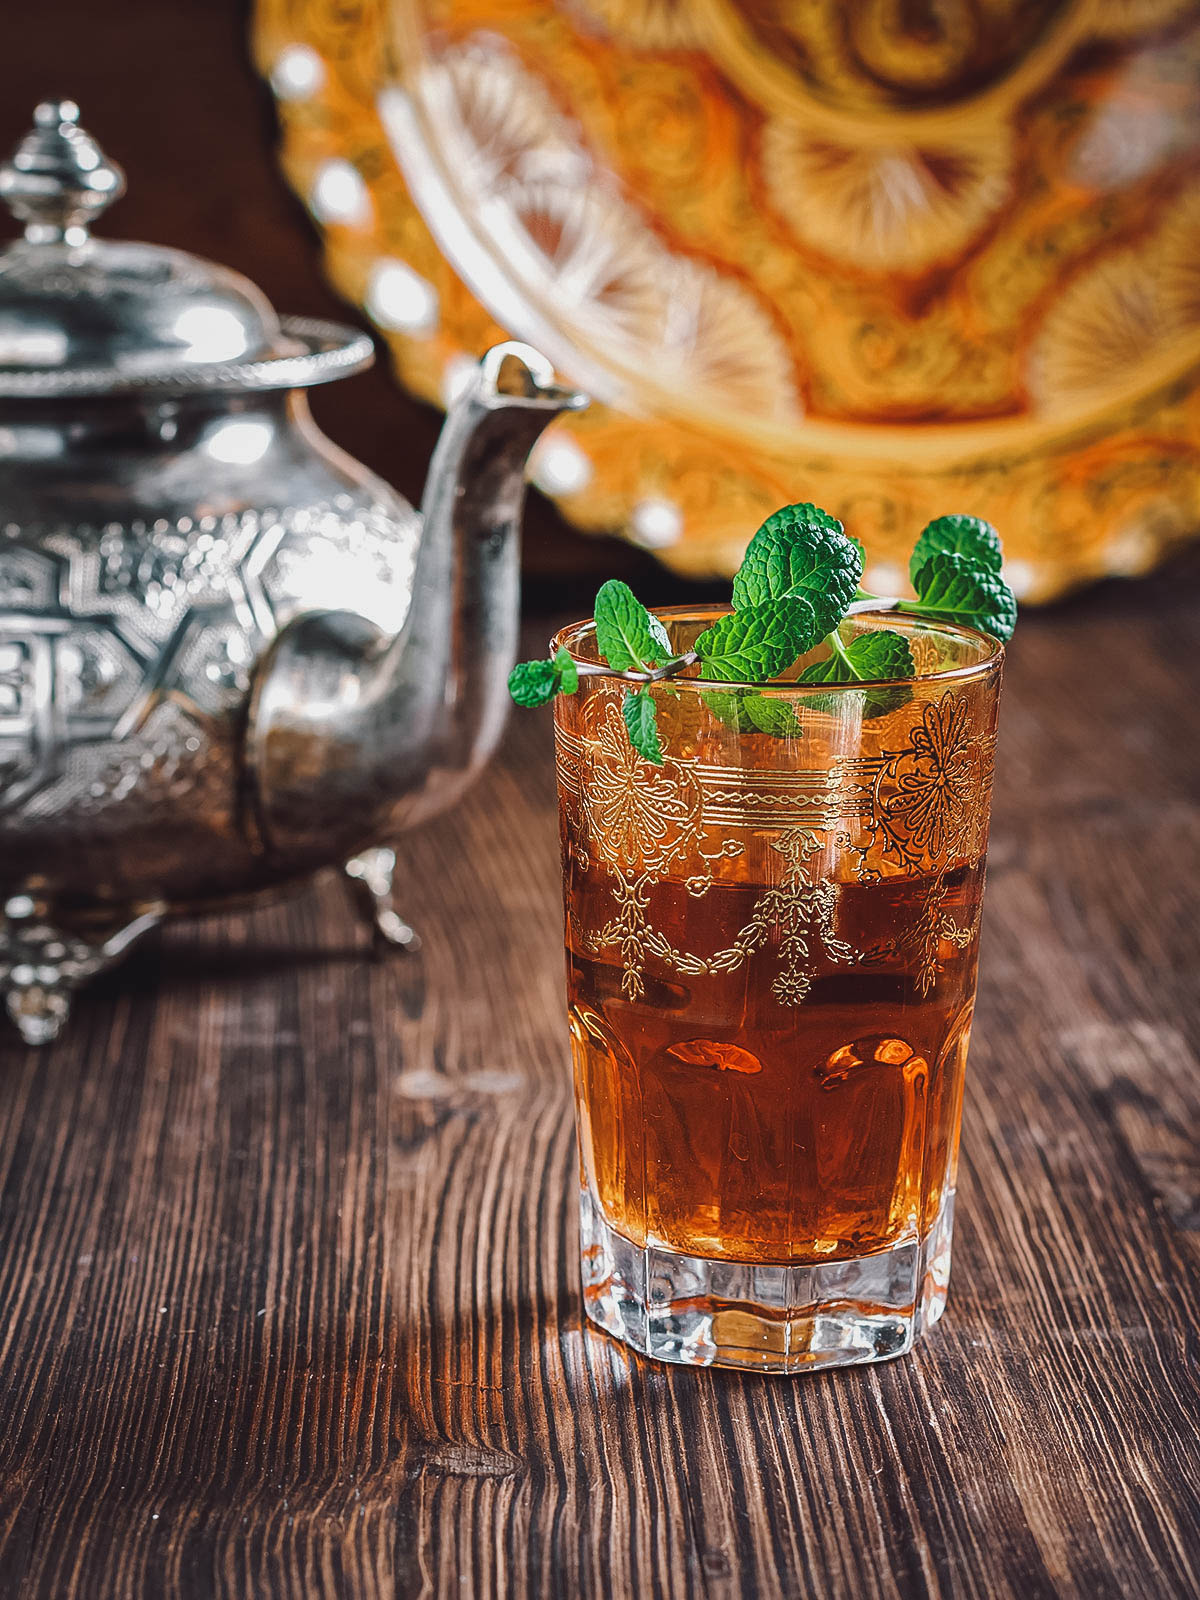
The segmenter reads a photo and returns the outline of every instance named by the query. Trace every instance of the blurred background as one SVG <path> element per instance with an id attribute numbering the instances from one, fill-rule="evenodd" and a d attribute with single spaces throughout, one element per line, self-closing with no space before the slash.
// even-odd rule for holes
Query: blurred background
<path id="1" fill-rule="evenodd" d="M 313 411 L 330 436 L 417 499 L 444 401 L 469 359 L 503 330 L 537 343 L 602 404 L 552 431 L 534 460 L 534 478 L 562 508 L 533 496 L 527 522 L 527 603 L 570 606 L 604 576 L 623 575 L 656 602 L 731 570 L 760 518 L 783 501 L 810 498 L 835 510 L 866 543 L 877 590 L 902 582 L 903 553 L 926 518 L 953 508 L 991 516 L 1004 534 L 1011 583 L 1024 601 L 1049 601 L 1105 575 L 1139 576 L 1184 545 L 1200 520 L 1200 6 L 1180 0 L 1060 0 L 982 7 L 950 0 L 893 8 L 679 0 L 257 0 L 126 0 L 101 12 L 74 0 L 25 9 L 0 65 L 0 140 L 15 144 L 37 99 L 66 94 L 80 101 L 83 124 L 128 171 L 129 192 L 99 231 L 175 245 L 246 272 L 282 312 L 347 318 L 347 302 L 377 335 L 384 358 L 370 375 L 313 391 Z"/>
<path id="2" fill-rule="evenodd" d="M 277 163 L 278 125 L 272 94 L 253 69 L 250 50 L 251 7 L 243 0 L 123 0 L 101 10 L 80 0 L 53 0 L 25 10 L 0 57 L 0 145 L 7 154 L 28 131 L 36 102 L 70 96 L 80 102 L 82 123 L 127 171 L 128 191 L 97 231 L 103 235 L 163 243 L 216 260 L 253 278 L 279 311 L 353 322 L 356 314 L 323 278 L 319 238 L 311 216 L 290 191 Z M 434 407 L 411 398 L 393 379 L 383 342 L 375 368 L 345 383 L 319 386 L 308 393 L 314 414 L 326 434 L 418 502 L 442 417 Z M 525 527 L 526 601 L 535 610 L 588 601 L 598 582 L 617 574 L 639 583 L 649 599 L 665 598 L 680 586 L 649 556 L 616 539 L 576 538 L 548 500 L 535 494 L 529 498 Z M 4 212 L 0 224 L 6 236 L 16 236 L 19 226 Z"/>

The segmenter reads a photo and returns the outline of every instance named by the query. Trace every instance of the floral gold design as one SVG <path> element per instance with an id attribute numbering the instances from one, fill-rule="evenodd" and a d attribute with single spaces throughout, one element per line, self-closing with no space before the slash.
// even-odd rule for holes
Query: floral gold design
<path id="1" fill-rule="evenodd" d="M 582 868 L 603 864 L 612 898 L 612 916 L 589 929 L 573 922 L 570 937 L 593 954 L 614 953 L 620 962 L 622 992 L 632 1001 L 644 995 L 649 960 L 685 977 L 733 972 L 769 951 L 778 968 L 770 988 L 780 1006 L 799 1006 L 810 991 L 817 962 L 853 964 L 901 954 L 910 957 L 920 991 L 927 994 L 942 970 L 947 944 L 965 950 L 976 929 L 959 927 L 948 908 L 948 872 L 983 858 L 994 738 L 975 724 L 970 695 L 947 690 L 904 711 L 906 734 L 900 748 L 860 755 L 828 770 L 749 768 L 672 759 L 655 768 L 632 752 L 615 697 L 599 690 L 556 722 L 559 779 L 567 844 Z M 654 926 L 654 888 L 670 873 L 691 897 L 703 901 L 717 882 L 718 863 L 741 856 L 753 844 L 774 853 L 780 866 L 758 892 L 746 921 L 731 941 L 712 951 L 679 948 Z M 843 866 L 862 884 L 879 881 L 889 859 L 904 872 L 930 875 L 910 921 L 885 948 L 857 949 L 838 931 Z"/>
<path id="2" fill-rule="evenodd" d="M 668 759 L 662 768 L 651 767 L 632 751 L 616 702 L 597 694 L 588 704 L 589 732 L 577 740 L 558 729 L 558 760 L 561 791 L 571 799 L 584 852 L 608 867 L 616 911 L 604 925 L 588 933 L 576 926 L 573 935 L 594 953 L 615 949 L 622 962 L 622 991 L 632 1000 L 644 994 L 644 963 L 652 956 L 685 976 L 735 971 L 775 937 L 780 970 L 771 988 L 781 1006 L 800 1005 L 812 984 L 811 964 L 819 951 L 833 961 L 852 962 L 856 953 L 835 933 L 839 886 L 812 870 L 822 850 L 822 831 L 806 825 L 783 826 L 768 842 L 782 861 L 781 881 L 764 889 L 732 943 L 706 956 L 676 948 L 650 922 L 650 891 L 674 862 L 698 863 L 705 870 L 690 874 L 683 885 L 690 896 L 702 900 L 713 887 L 712 865 L 743 853 L 746 843 L 736 836 L 709 838 L 713 823 L 728 824 L 730 796 L 741 793 L 747 808 L 734 816 L 751 834 L 760 831 L 764 814 L 779 814 L 780 796 L 770 792 L 770 775 L 719 769 L 726 788 L 706 787 L 699 776 L 708 770 Z M 769 786 L 766 794 L 754 792 L 756 777 Z M 711 813 L 704 803 L 715 796 Z"/>
<path id="3" fill-rule="evenodd" d="M 740 932 L 734 944 L 709 959 L 706 971 L 734 970 L 776 932 L 780 970 L 771 987 L 776 1000 L 783 1006 L 800 1006 L 812 985 L 811 961 L 819 948 L 829 960 L 850 963 L 857 958 L 854 950 L 836 936 L 835 923 L 839 889 L 836 883 L 809 875 L 809 862 L 821 849 L 821 839 L 808 829 L 791 829 L 772 842 L 772 848 L 784 858 L 785 868 L 780 885 L 766 889 L 755 905 L 750 921 Z"/>
<path id="4" fill-rule="evenodd" d="M 614 35 L 624 37 L 640 48 L 659 50 L 692 47 L 702 43 L 702 27 L 690 0 L 579 0 L 586 15 Z"/>
<path id="5" fill-rule="evenodd" d="M 715 397 L 770 416 L 795 416 L 798 406 L 790 361 L 768 311 L 741 281 L 667 248 L 616 187 L 599 181 L 593 154 L 556 108 L 548 86 L 531 74 L 504 41 L 492 33 L 477 33 L 430 56 L 416 74 L 411 94 L 442 133 L 447 159 L 441 162 L 414 137 L 408 118 L 392 132 L 397 154 L 418 185 L 430 189 L 439 181 L 453 182 L 464 210 L 488 218 L 488 229 L 520 294 L 556 306 L 561 336 L 581 346 L 577 357 L 561 351 L 559 360 L 584 371 L 588 348 L 601 347 L 617 365 L 647 363 L 667 387 L 710 389 Z M 490 267 L 464 245 L 463 270 L 486 277 Z"/>
<path id="6" fill-rule="evenodd" d="M 651 766 L 634 751 L 618 707 L 609 701 L 590 749 L 592 768 L 581 789 L 589 836 L 596 856 L 621 873 L 659 874 L 674 857 L 695 846 L 700 830 L 700 793 L 686 768 L 672 761 L 660 769 Z"/>
<path id="7" fill-rule="evenodd" d="M 715 12 L 710 47 L 736 44 L 730 65 L 751 92 L 760 87 L 772 87 L 796 105 L 814 92 L 845 110 L 922 106 L 958 98 L 965 81 L 975 88 L 1003 85 L 1021 56 L 1043 54 L 1042 37 L 1062 10 L 1083 8 L 1055 0 L 993 0 L 982 6 L 975 0 L 939 0 L 935 7 L 914 7 L 899 0 L 808 0 L 803 6 L 784 0 L 710 0 L 709 12 Z M 772 85 L 762 67 L 775 60 L 789 68 L 786 89 L 778 76 Z"/>
<path id="8" fill-rule="evenodd" d="M 1104 261 L 1080 278 L 1048 316 L 1038 340 L 1031 371 L 1040 396 L 1047 406 L 1067 404 L 1081 395 L 1103 391 L 1121 382 L 1130 369 L 1160 348 L 1174 331 L 1155 277 L 1137 252 L 1130 251 Z"/>
<path id="9" fill-rule="evenodd" d="M 981 747 L 972 732 L 969 704 L 966 697 L 947 691 L 939 701 L 926 701 L 905 749 L 891 756 L 880 769 L 875 784 L 875 824 L 902 859 L 942 866 L 959 854 L 966 855 L 979 799 Z"/>

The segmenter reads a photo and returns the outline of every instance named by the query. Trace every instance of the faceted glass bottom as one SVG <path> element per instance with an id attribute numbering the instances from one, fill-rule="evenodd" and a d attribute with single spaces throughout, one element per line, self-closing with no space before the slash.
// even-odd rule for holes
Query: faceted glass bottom
<path id="1" fill-rule="evenodd" d="M 609 1227 L 593 1194 L 581 1190 L 581 1242 L 585 1309 L 590 1321 L 647 1356 L 679 1364 L 729 1367 L 783 1374 L 890 1359 L 908 1352 L 918 1336 L 940 1318 L 946 1302 L 953 1216 L 952 1191 L 928 1235 L 858 1259 L 799 1266 L 758 1265 L 684 1255 L 659 1245 L 636 1246 Z"/>

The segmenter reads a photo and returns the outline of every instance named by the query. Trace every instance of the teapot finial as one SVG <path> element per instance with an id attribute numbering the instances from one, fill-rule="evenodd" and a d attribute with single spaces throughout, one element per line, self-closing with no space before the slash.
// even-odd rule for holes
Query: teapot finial
<path id="1" fill-rule="evenodd" d="M 71 100 L 43 102 L 35 109 L 33 130 L 23 139 L 10 160 L 0 166 L 0 194 L 15 217 L 25 223 L 25 240 L 37 244 L 62 242 L 75 247 L 87 241 L 89 224 L 125 191 L 124 170 L 106 157 L 94 139 L 78 125 L 79 107 Z"/>

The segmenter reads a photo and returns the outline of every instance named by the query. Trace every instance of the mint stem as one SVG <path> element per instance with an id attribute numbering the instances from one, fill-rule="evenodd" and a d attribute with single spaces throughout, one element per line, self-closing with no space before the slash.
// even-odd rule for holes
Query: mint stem
<path id="1" fill-rule="evenodd" d="M 861 681 L 861 675 L 856 669 L 843 643 L 839 627 L 834 629 L 826 638 L 824 642 L 830 647 L 834 655 L 841 660 L 853 679 Z"/>
<path id="2" fill-rule="evenodd" d="M 895 603 L 895 609 L 902 612 L 923 616 L 935 616 L 944 615 L 955 619 L 959 614 L 959 608 L 952 606 L 940 606 L 927 602 L 916 600 L 910 601 L 900 600 Z"/>
<path id="3" fill-rule="evenodd" d="M 577 662 L 578 676 L 604 676 L 642 684 L 657 682 L 677 675 L 687 667 L 693 665 L 699 658 L 695 651 L 691 651 L 671 659 L 657 667 L 647 668 L 641 671 L 633 670 L 616 671 L 610 667 L 601 663 Z"/>

